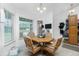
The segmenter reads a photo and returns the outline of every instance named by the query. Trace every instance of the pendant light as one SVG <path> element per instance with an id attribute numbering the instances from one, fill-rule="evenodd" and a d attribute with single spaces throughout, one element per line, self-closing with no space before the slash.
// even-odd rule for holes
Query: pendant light
<path id="1" fill-rule="evenodd" d="M 43 13 L 46 9 L 46 8 L 41 2 L 38 8 L 37 6 L 37 11 L 40 11 L 38 12 Z"/>

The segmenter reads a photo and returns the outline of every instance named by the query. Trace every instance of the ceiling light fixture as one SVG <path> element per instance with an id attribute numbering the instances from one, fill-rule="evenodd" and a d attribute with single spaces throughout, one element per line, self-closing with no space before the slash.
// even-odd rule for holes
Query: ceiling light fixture
<path id="1" fill-rule="evenodd" d="M 43 7 L 43 10 L 46 10 L 46 7 Z"/>
<path id="2" fill-rule="evenodd" d="M 37 11 L 40 11 L 38 12 L 43 13 L 46 9 L 45 5 L 44 7 L 42 3 L 41 2 L 38 8 L 37 6 Z"/>
<path id="3" fill-rule="evenodd" d="M 37 10 L 40 11 L 40 9 L 41 8 L 37 7 Z"/>
<path id="4" fill-rule="evenodd" d="M 40 10 L 40 13 L 43 13 L 43 10 Z"/>
<path id="5" fill-rule="evenodd" d="M 69 15 L 75 15 L 76 13 L 74 8 L 74 4 L 71 4 L 70 7 L 69 11 Z"/>

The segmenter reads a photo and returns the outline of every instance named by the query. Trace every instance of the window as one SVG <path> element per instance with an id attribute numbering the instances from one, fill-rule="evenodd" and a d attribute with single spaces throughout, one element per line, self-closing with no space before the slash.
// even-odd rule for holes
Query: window
<path id="1" fill-rule="evenodd" d="M 32 20 L 27 19 L 25 18 L 19 17 L 20 22 L 19 27 L 20 25 L 20 36 L 21 38 L 25 35 L 23 34 L 28 35 L 26 34 L 32 30 Z"/>
<path id="2" fill-rule="evenodd" d="M 13 14 L 6 10 L 4 10 L 5 16 L 4 29 L 4 42 L 7 43 L 13 40 L 12 37 L 12 24 Z"/>

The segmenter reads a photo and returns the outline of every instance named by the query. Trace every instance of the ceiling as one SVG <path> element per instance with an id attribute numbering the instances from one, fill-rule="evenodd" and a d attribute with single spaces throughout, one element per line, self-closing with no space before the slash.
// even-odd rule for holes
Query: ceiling
<path id="1" fill-rule="evenodd" d="M 70 3 L 45 3 L 42 5 L 46 6 L 47 9 L 45 9 L 47 10 L 42 13 L 38 12 L 36 9 L 39 5 L 39 3 L 9 3 L 7 4 L 6 2 L 6 5 L 10 6 L 12 8 L 18 13 L 25 15 L 29 18 L 32 19 L 44 19 L 42 18 L 46 17 L 47 14 L 51 12 L 51 14 L 52 12 L 54 16 L 55 15 L 61 12 L 62 11 L 66 10 L 70 8 Z M 75 3 L 75 5 L 76 5 L 76 4 Z"/>

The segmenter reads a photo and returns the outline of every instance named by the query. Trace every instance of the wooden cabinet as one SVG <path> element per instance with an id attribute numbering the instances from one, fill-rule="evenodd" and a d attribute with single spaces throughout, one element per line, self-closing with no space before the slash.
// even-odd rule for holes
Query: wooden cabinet
<path id="1" fill-rule="evenodd" d="M 78 22 L 77 24 L 78 20 L 77 22 L 77 16 L 75 15 L 71 16 L 69 16 L 69 25 L 72 26 L 77 26 Z"/>
<path id="2" fill-rule="evenodd" d="M 74 35 L 77 34 L 77 30 L 76 26 L 70 26 L 69 31 L 70 35 Z"/>
<path id="3" fill-rule="evenodd" d="M 69 43 L 72 44 L 77 44 L 78 36 L 77 32 L 78 34 L 78 26 L 77 19 L 77 15 L 72 15 L 74 16 L 69 16 Z"/>

